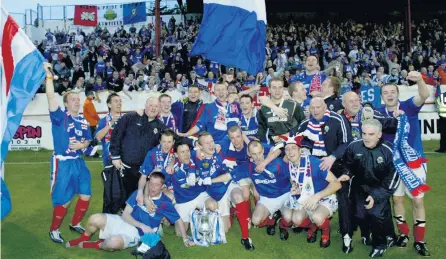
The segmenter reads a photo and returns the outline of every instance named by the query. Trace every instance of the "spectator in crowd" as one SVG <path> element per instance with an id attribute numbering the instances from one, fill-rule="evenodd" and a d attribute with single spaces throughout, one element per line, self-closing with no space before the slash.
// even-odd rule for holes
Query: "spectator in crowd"
<path id="1" fill-rule="evenodd" d="M 95 106 L 93 102 L 95 98 L 95 95 L 93 91 L 91 91 L 86 93 L 86 97 L 85 101 L 83 105 L 83 113 L 85 118 L 89 124 L 90 130 L 93 137 L 94 135 L 100 118 L 96 110 Z M 96 141 L 92 141 L 92 145 L 95 146 Z"/>

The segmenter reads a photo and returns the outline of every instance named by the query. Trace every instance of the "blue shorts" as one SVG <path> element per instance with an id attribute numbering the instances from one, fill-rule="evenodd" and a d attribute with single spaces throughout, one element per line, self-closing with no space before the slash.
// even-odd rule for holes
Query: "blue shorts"
<path id="1" fill-rule="evenodd" d="M 54 207 L 68 203 L 76 194 L 91 195 L 91 178 L 89 170 L 82 158 L 74 159 L 61 160 L 52 155 L 51 167 L 50 186 L 50 189 L 52 201 Z"/>

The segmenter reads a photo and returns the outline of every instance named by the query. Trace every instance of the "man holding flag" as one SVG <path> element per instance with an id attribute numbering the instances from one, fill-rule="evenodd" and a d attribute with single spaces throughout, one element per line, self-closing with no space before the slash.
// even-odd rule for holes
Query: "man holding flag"
<path id="1" fill-rule="evenodd" d="M 54 150 L 51 163 L 51 195 L 53 206 L 53 216 L 49 234 L 52 241 L 59 243 L 65 242 L 59 230 L 61 224 L 66 214 L 68 205 L 75 195 L 79 195 L 72 221 L 70 225 L 70 230 L 75 231 L 81 234 L 85 231 L 80 224 L 88 208 L 91 195 L 90 174 L 88 167 L 82 157 L 83 150 L 87 148 L 92 138 L 88 123 L 83 117 L 79 116 L 80 102 L 79 95 L 75 92 L 67 92 L 63 97 L 63 102 L 66 109 L 63 112 L 58 103 L 54 90 L 52 67 L 50 63 L 44 63 L 46 74 L 46 90 L 52 127 L 52 133 L 54 146 Z"/>
<path id="2" fill-rule="evenodd" d="M 397 222 L 397 226 L 400 234 L 396 242 L 396 246 L 401 247 L 406 247 L 409 240 L 409 227 L 405 219 L 405 213 L 404 200 L 405 192 L 412 200 L 412 205 L 414 220 L 414 247 L 421 256 L 431 256 L 427 248 L 424 239 L 426 220 L 423 196 L 424 198 L 424 192 L 430 188 L 425 184 L 426 180 L 426 161 L 423 149 L 420 126 L 418 120 L 418 115 L 430 93 L 420 73 L 412 70 L 408 75 L 408 79 L 417 83 L 418 87 L 418 95 L 403 101 L 399 101 L 399 90 L 398 86 L 391 84 L 384 85 L 381 89 L 381 95 L 385 105 L 378 111 L 391 117 L 396 110 L 402 110 L 406 116 L 402 117 L 406 123 L 399 122 L 397 134 L 383 134 L 383 139 L 389 141 L 394 142 L 394 155 L 398 151 L 402 155 L 394 157 L 394 163 L 401 180 L 394 194 L 394 216 Z M 409 181 L 415 178 L 415 182 Z"/>
<path id="3" fill-rule="evenodd" d="M 32 42 L 20 28 L 14 20 L 2 6 L 1 9 L 1 24 L 0 37 L 1 41 L 0 54 L 0 75 L 1 79 L 0 88 L 0 137 L 1 141 L 0 162 L 1 192 L 1 219 L 3 219 L 11 209 L 11 201 L 9 193 L 3 179 L 4 173 L 3 166 L 8 150 L 9 144 L 17 130 L 20 124 L 23 113 L 27 105 L 32 99 L 44 78 L 44 71 L 41 65 L 44 59 Z"/>

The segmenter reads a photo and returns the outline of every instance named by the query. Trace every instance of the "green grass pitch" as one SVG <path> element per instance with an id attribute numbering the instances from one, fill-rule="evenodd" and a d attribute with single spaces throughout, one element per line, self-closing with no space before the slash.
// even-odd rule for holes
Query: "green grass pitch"
<path id="1" fill-rule="evenodd" d="M 130 249 L 112 253 L 90 249 L 66 248 L 62 245 L 53 243 L 48 237 L 48 229 L 51 222 L 52 208 L 49 193 L 49 171 L 50 151 L 16 151 L 9 153 L 5 166 L 6 173 L 5 178 L 11 193 L 13 208 L 11 214 L 1 222 L 1 258 L 25 259 L 52 258 L 56 259 L 73 258 L 131 258 Z M 277 232 L 275 236 L 267 236 L 265 229 L 251 229 L 250 234 L 256 248 L 254 252 L 246 251 L 240 243 L 240 230 L 237 220 L 227 235 L 228 244 L 206 248 L 196 246 L 188 249 L 183 246 L 181 238 L 175 237 L 173 227 L 164 228 L 164 236 L 163 240 L 174 259 L 179 258 L 183 259 L 240 258 L 270 259 L 303 258 L 368 258 L 369 248 L 360 243 L 359 232 L 354 235 L 354 250 L 352 254 L 346 255 L 341 252 L 341 242 L 338 230 L 337 214 L 331 222 L 332 230 L 332 242 L 330 248 L 320 249 L 318 243 L 307 244 L 305 233 L 295 234 L 291 232 L 288 241 L 281 241 Z M 428 159 L 428 183 L 433 189 L 426 194 L 425 205 L 427 213 L 427 224 L 426 239 L 429 248 L 434 258 L 446 258 L 446 237 L 445 233 L 446 225 L 446 193 L 443 188 L 446 188 L 446 155 L 431 153 L 437 146 L 439 141 L 428 141 L 424 143 Z M 98 159 L 88 159 L 87 163 L 91 171 L 92 179 L 92 202 L 86 216 L 100 212 L 102 208 L 102 184 L 100 175 L 103 163 Z M 385 253 L 384 258 L 419 258 L 412 246 L 413 239 L 411 235 L 410 246 L 404 249 L 398 248 L 391 248 Z M 62 225 L 61 230 L 63 237 L 68 240 L 78 237 L 78 234 L 71 233 L 68 228 L 74 209 L 72 204 Z M 406 200 L 408 222 L 412 222 L 409 200 Z"/>

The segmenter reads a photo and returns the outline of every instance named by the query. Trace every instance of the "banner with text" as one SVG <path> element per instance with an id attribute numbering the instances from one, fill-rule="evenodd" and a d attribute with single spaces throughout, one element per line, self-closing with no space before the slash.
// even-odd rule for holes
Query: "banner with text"
<path id="1" fill-rule="evenodd" d="M 116 4 L 112 5 L 98 5 L 98 25 L 102 27 L 103 26 L 119 26 L 123 25 L 123 4 Z"/>

